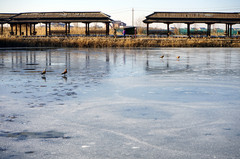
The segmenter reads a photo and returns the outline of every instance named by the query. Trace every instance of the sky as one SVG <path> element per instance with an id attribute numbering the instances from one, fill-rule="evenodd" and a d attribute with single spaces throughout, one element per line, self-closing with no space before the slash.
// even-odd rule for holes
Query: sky
<path id="1" fill-rule="evenodd" d="M 44 12 L 67 11 L 100 11 L 111 16 L 111 19 L 116 20 L 120 20 L 124 22 L 128 25 L 132 25 L 132 12 L 134 15 L 134 25 L 142 25 L 142 20 L 148 15 L 156 11 L 172 11 L 179 12 L 177 11 L 198 12 L 240 12 L 240 0 L 177 0 L 0 0 L 0 13 L 8 13 L 31 12 Z M 134 9 L 134 12 L 131 11 Z"/>

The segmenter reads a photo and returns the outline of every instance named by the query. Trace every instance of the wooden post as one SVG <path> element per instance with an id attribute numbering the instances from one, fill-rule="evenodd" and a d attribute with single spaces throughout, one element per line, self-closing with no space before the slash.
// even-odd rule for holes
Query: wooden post
<path id="1" fill-rule="evenodd" d="M 48 29 L 47 24 L 49 23 L 45 23 L 45 26 L 46 36 L 48 36 Z"/>
<path id="2" fill-rule="evenodd" d="M 30 37 L 32 34 L 32 24 L 30 22 Z"/>
<path id="3" fill-rule="evenodd" d="M 1 35 L 3 35 L 3 24 L 1 24 Z"/>
<path id="4" fill-rule="evenodd" d="M 22 26 L 21 28 L 22 24 L 19 24 L 20 29 L 19 27 L 20 35 L 21 37 L 22 34 Z"/>
<path id="5" fill-rule="evenodd" d="M 225 32 L 225 37 L 227 33 L 227 25 L 226 23 Z"/>
<path id="6" fill-rule="evenodd" d="M 28 24 L 26 22 L 26 36 L 28 36 Z"/>
<path id="7" fill-rule="evenodd" d="M 88 23 L 88 30 L 87 28 L 88 32 L 88 35 L 90 35 L 90 23 Z"/>
<path id="8" fill-rule="evenodd" d="M 17 35 L 17 24 L 15 24 L 15 35 Z"/>
<path id="9" fill-rule="evenodd" d="M 70 23 L 68 23 L 68 34 L 70 34 Z"/>
<path id="10" fill-rule="evenodd" d="M 187 35 L 190 39 L 190 23 L 187 23 Z"/>
<path id="11" fill-rule="evenodd" d="M 106 36 L 110 35 L 109 34 L 109 23 L 106 23 Z"/>
<path id="12" fill-rule="evenodd" d="M 209 25 L 209 38 L 211 35 L 211 24 L 207 24 Z"/>
<path id="13" fill-rule="evenodd" d="M 68 33 L 68 29 L 67 31 L 68 26 L 67 28 L 67 23 L 65 23 L 65 33 L 67 37 Z"/>
<path id="14" fill-rule="evenodd" d="M 49 24 L 49 35 L 53 35 L 51 33 L 51 23 L 47 23 Z"/>
<path id="15" fill-rule="evenodd" d="M 230 34 L 230 24 L 227 24 L 227 35 L 229 38 Z"/>
<path id="16" fill-rule="evenodd" d="M 169 27 L 170 23 L 167 23 L 167 36 L 168 38 L 170 34 L 170 30 Z"/>
<path id="17" fill-rule="evenodd" d="M 87 36 L 87 23 L 85 23 L 85 36 Z"/>
<path id="18" fill-rule="evenodd" d="M 86 36 L 90 35 L 89 24 L 91 23 L 86 23 L 86 27 L 85 30 Z"/>
<path id="19" fill-rule="evenodd" d="M 232 25 L 234 24 L 229 24 L 230 26 L 229 37 L 232 37 Z"/>
<path id="20" fill-rule="evenodd" d="M 35 36 L 36 34 L 35 25 L 37 24 L 34 24 L 33 27 L 33 32 Z"/>
<path id="21" fill-rule="evenodd" d="M 210 37 L 211 35 L 211 24 L 209 22 L 207 25 L 207 36 Z"/>
<path id="22" fill-rule="evenodd" d="M 147 23 L 147 36 L 149 36 L 149 23 Z"/>
<path id="23" fill-rule="evenodd" d="M 10 34 L 13 35 L 13 24 L 10 24 L 11 30 Z"/>

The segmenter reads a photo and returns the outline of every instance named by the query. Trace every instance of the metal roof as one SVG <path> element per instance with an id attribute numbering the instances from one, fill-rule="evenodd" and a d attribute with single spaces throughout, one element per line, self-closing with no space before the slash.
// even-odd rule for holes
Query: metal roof
<path id="1" fill-rule="evenodd" d="M 240 13 L 233 13 L 215 12 L 155 12 L 151 14 L 145 17 L 147 18 L 142 22 L 147 23 L 234 23 L 240 23 Z"/>

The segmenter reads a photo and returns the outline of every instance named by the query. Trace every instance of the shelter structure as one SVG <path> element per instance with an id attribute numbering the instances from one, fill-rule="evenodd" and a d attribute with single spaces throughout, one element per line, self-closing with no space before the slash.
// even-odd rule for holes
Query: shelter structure
<path id="1" fill-rule="evenodd" d="M 11 17 L 15 16 L 17 14 L 11 13 L 0 13 L 0 23 L 1 27 L 0 32 L 1 36 L 3 33 L 3 26 L 5 23 L 9 23 L 7 22 L 9 21 Z"/>
<path id="2" fill-rule="evenodd" d="M 147 35 L 149 35 L 149 24 L 156 23 L 163 23 L 167 24 L 167 27 L 168 37 L 170 32 L 169 29 L 169 25 L 173 23 L 183 23 L 187 24 L 187 34 L 189 38 L 190 36 L 190 25 L 196 23 L 203 23 L 207 24 L 207 36 L 211 36 L 211 25 L 217 23 L 221 23 L 226 24 L 226 36 L 231 37 L 232 35 L 232 26 L 235 24 L 239 24 L 240 22 L 240 13 L 234 13 L 214 12 L 155 12 L 145 17 L 147 18 L 146 19 L 142 21 L 147 24 Z"/>
<path id="3" fill-rule="evenodd" d="M 26 36 L 31 35 L 36 35 L 36 32 L 35 25 L 39 23 L 44 23 L 45 25 L 45 36 L 52 35 L 52 33 L 62 33 L 66 35 L 70 34 L 70 23 L 74 23 L 78 22 L 85 23 L 86 27 L 85 28 L 85 32 L 86 36 L 90 35 L 90 29 L 89 25 L 94 22 L 105 23 L 106 27 L 105 34 L 106 32 L 106 36 L 109 35 L 109 25 L 111 21 L 110 16 L 101 12 L 31 12 L 27 13 L 20 13 L 13 16 L 6 22 L 9 23 L 11 27 L 11 35 L 16 35 L 20 34 L 21 37 L 22 33 L 22 26 L 25 26 L 26 31 Z M 55 30 L 55 31 L 51 29 L 51 23 L 64 23 L 65 25 L 65 30 Z"/>

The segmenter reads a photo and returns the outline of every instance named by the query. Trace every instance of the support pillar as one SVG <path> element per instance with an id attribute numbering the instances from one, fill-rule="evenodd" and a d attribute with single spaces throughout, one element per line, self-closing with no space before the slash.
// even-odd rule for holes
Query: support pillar
<path id="1" fill-rule="evenodd" d="M 51 33 L 51 23 L 48 23 L 49 27 L 49 35 L 53 35 Z"/>
<path id="2" fill-rule="evenodd" d="M 28 24 L 26 24 L 26 38 L 28 35 Z"/>
<path id="3" fill-rule="evenodd" d="M 68 27 L 66 22 L 65 24 L 65 34 L 67 37 L 68 34 L 68 30 L 67 29 Z"/>
<path id="4" fill-rule="evenodd" d="M 13 29 L 13 24 L 10 24 L 11 30 L 10 34 L 13 35 L 14 34 Z"/>
<path id="5" fill-rule="evenodd" d="M 86 23 L 85 32 L 86 36 L 90 35 L 89 24 L 91 23 Z"/>
<path id="6" fill-rule="evenodd" d="M 167 23 L 167 36 L 168 38 L 170 34 L 170 30 L 169 27 L 170 23 Z"/>
<path id="7" fill-rule="evenodd" d="M 37 24 L 33 24 L 33 35 L 36 35 L 36 30 L 35 25 Z"/>
<path id="8" fill-rule="evenodd" d="M 30 36 L 32 36 L 32 24 L 30 24 Z"/>
<path id="9" fill-rule="evenodd" d="M 228 24 L 226 24 L 226 28 L 225 33 L 226 37 L 228 37 Z"/>
<path id="10" fill-rule="evenodd" d="M 147 36 L 149 36 L 149 23 L 147 23 Z"/>
<path id="11" fill-rule="evenodd" d="M 19 25 L 20 37 L 22 34 L 22 24 L 19 24 Z"/>
<path id="12" fill-rule="evenodd" d="M 1 24 L 1 35 L 3 35 L 3 24 Z"/>
<path id="13" fill-rule="evenodd" d="M 45 30 L 46 36 L 48 36 L 48 32 L 47 29 L 48 31 L 48 27 L 47 24 L 49 23 L 45 23 Z"/>
<path id="14" fill-rule="evenodd" d="M 68 34 L 70 34 L 70 23 L 68 23 Z"/>
<path id="15" fill-rule="evenodd" d="M 110 35 L 109 34 L 109 23 L 106 23 L 106 36 Z"/>
<path id="16" fill-rule="evenodd" d="M 229 31 L 230 27 L 229 29 L 229 24 L 227 24 L 227 37 L 229 37 Z"/>
<path id="17" fill-rule="evenodd" d="M 187 23 L 187 35 L 189 39 L 190 37 L 190 23 Z"/>
<path id="18" fill-rule="evenodd" d="M 207 36 L 210 37 L 211 35 L 211 24 L 209 22 L 207 25 Z"/>
<path id="19" fill-rule="evenodd" d="M 1 35 L 3 35 L 3 24 L 1 24 Z"/>
<path id="20" fill-rule="evenodd" d="M 230 28 L 229 31 L 229 37 L 232 37 L 232 25 L 234 24 L 228 24 L 230 25 L 229 28 Z"/>
<path id="21" fill-rule="evenodd" d="M 90 35 L 90 23 L 88 23 L 88 30 L 87 28 L 88 32 L 88 35 Z"/>
<path id="22" fill-rule="evenodd" d="M 17 27 L 18 27 L 16 23 L 15 25 L 15 34 L 17 37 Z"/>
<path id="23" fill-rule="evenodd" d="M 85 36 L 87 36 L 87 23 L 84 24 L 86 24 L 85 27 Z"/>

